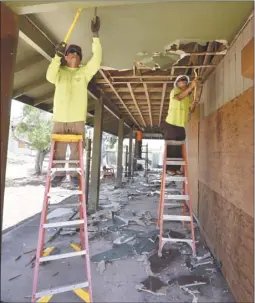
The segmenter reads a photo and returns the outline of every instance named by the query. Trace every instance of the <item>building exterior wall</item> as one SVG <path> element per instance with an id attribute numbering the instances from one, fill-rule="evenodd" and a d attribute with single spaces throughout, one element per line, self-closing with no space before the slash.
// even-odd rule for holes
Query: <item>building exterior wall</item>
<path id="1" fill-rule="evenodd" d="M 247 24 L 222 61 L 204 84 L 201 100 L 199 121 L 192 119 L 189 124 L 188 129 L 189 168 L 192 181 L 191 187 L 194 211 L 198 216 L 199 223 L 208 244 L 215 256 L 222 264 L 222 271 L 235 297 L 237 302 L 253 302 L 254 292 L 253 288 L 254 280 L 253 275 L 254 237 L 253 232 L 254 210 L 254 112 L 254 92 L 253 81 L 244 78 L 241 73 L 241 50 L 254 36 L 253 26 L 254 22 L 253 17 Z"/>

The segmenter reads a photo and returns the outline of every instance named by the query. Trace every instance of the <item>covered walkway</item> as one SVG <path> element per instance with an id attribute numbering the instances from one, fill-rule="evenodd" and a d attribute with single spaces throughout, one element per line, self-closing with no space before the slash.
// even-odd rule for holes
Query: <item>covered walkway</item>
<path id="1" fill-rule="evenodd" d="M 117 187 L 121 187 L 123 179 L 123 139 L 129 137 L 128 174 L 130 180 L 134 172 L 135 130 L 141 130 L 144 138 L 162 138 L 160 127 L 166 116 L 169 102 L 169 94 L 178 75 L 185 74 L 193 79 L 197 70 L 200 84 L 196 95 L 197 107 L 189 122 L 187 129 L 187 143 L 191 193 L 194 214 L 198 222 L 197 235 L 199 240 L 200 232 L 209 247 L 200 254 L 205 255 L 209 248 L 236 301 L 241 302 L 253 302 L 254 290 L 254 277 L 253 273 L 254 255 L 253 251 L 254 237 L 253 227 L 254 215 L 254 100 L 254 3 L 250 1 L 208 1 L 192 2 L 176 1 L 120 2 L 98 2 L 97 12 L 102 22 L 100 36 L 103 49 L 103 60 L 101 68 L 88 87 L 88 114 L 87 125 L 95 127 L 92 143 L 92 161 L 87 163 L 86 169 L 91 166 L 91 174 L 86 184 L 89 189 L 89 211 L 96 213 L 102 206 L 101 193 L 110 201 L 107 187 L 100 187 L 101 148 L 103 131 L 118 136 L 118 148 Z M 55 52 L 55 45 L 62 41 L 78 7 L 84 8 L 69 43 L 80 44 L 83 50 L 85 63 L 91 56 L 90 21 L 93 17 L 95 1 L 59 2 L 6 2 L 1 4 L 1 76 L 1 113 L 1 211 L 4 205 L 5 173 L 11 103 L 13 99 L 52 113 L 54 87 L 46 81 L 45 74 L 49 63 Z M 3 236 L 2 257 L 4 276 L 2 289 L 3 299 L 9 302 L 28 300 L 32 279 L 30 266 L 25 264 L 34 253 L 25 254 L 23 244 L 34 250 L 38 221 L 36 216 Z M 106 271 L 101 275 L 96 270 L 96 265 L 92 262 L 95 290 L 95 301 L 114 300 L 155 301 L 155 295 L 137 291 L 135 286 L 152 274 L 145 271 L 147 260 L 140 254 L 134 254 L 136 242 L 132 243 L 129 257 L 106 264 Z M 157 300 L 204 302 L 221 301 L 230 302 L 232 298 L 220 273 L 213 268 L 197 266 L 198 276 L 205 275 L 210 281 L 191 294 L 174 282 L 165 289 L 165 284 L 183 275 L 191 274 L 185 253 L 180 247 L 172 248 L 175 252 L 165 271 L 160 271 L 164 296 L 157 296 Z M 143 226 L 146 240 L 154 250 L 156 245 L 154 234 L 158 197 L 142 196 L 141 202 L 127 199 L 127 192 L 135 190 L 130 183 L 125 188 L 111 193 L 120 202 L 127 201 L 127 205 L 119 211 L 151 211 L 152 217 L 149 225 Z M 99 226 L 99 237 L 91 241 L 92 255 L 102 251 L 102 247 L 111 247 L 120 229 L 114 225 L 110 231 Z M 57 266 L 52 273 L 47 263 L 42 270 L 50 283 L 62 277 Z M 66 267 L 65 285 L 74 276 L 67 263 L 61 264 Z M 75 235 L 66 235 L 67 242 L 75 239 Z M 120 263 L 128 270 L 123 274 Z M 171 227 L 176 232 L 180 232 L 177 226 Z M 111 295 L 113 284 L 115 297 Z M 182 23 L 178 20 L 181 11 Z M 20 274 L 18 278 L 8 280 Z"/>

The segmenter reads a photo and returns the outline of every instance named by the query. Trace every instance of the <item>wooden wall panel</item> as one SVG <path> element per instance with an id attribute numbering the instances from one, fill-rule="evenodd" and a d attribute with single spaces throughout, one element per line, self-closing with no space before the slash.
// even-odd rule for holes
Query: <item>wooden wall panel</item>
<path id="1" fill-rule="evenodd" d="M 205 89 L 203 90 L 200 103 L 204 103 L 204 112 L 205 116 L 207 116 L 225 104 L 241 94 L 246 90 L 253 86 L 253 81 L 249 79 L 244 78 L 241 73 L 241 52 L 243 48 L 249 41 L 254 35 L 254 18 L 252 18 L 247 24 L 236 40 L 232 45 L 224 58 L 220 62 L 215 70 L 215 74 L 213 73 L 209 76 L 207 80 L 204 84 Z"/>
<path id="2" fill-rule="evenodd" d="M 243 46 L 243 35 L 240 35 L 237 39 L 235 43 L 236 51 L 236 60 L 235 75 L 236 81 L 235 92 L 235 96 L 239 96 L 244 90 L 244 79 L 241 72 L 241 53 Z"/>
<path id="3" fill-rule="evenodd" d="M 191 119 L 188 124 L 187 133 L 188 158 L 188 162 L 189 174 L 193 178 L 190 178 L 190 182 L 191 196 L 193 211 L 197 217 L 198 215 L 198 151 L 199 131 L 198 133 L 199 127 L 199 119 L 200 117 L 199 108 L 196 108 L 195 112 L 193 114 Z"/>
<path id="4" fill-rule="evenodd" d="M 247 24 L 247 25 L 244 29 L 242 34 L 243 36 L 243 47 L 245 47 L 248 42 L 254 37 L 254 34 L 253 21 L 252 21 Z M 244 90 L 248 89 L 249 88 L 253 85 L 253 81 L 250 79 L 244 78 Z"/>
<path id="5" fill-rule="evenodd" d="M 246 213 L 253 216 L 253 176 L 254 170 L 253 163 L 254 133 L 253 129 L 254 119 L 253 88 L 251 88 L 236 99 L 220 108 L 214 113 L 200 121 L 199 160 L 199 180 L 225 199 L 231 201 L 237 208 L 241 208 Z"/>
<path id="6" fill-rule="evenodd" d="M 253 290 L 254 278 L 253 270 L 254 266 L 254 245 L 253 222 L 253 218 L 245 213 L 239 208 L 235 207 L 231 202 L 223 198 L 207 186 L 202 182 L 199 182 L 199 221 L 205 235 L 207 243 L 217 258 L 222 264 L 222 271 L 226 279 L 237 302 L 253 302 L 254 288 Z"/>

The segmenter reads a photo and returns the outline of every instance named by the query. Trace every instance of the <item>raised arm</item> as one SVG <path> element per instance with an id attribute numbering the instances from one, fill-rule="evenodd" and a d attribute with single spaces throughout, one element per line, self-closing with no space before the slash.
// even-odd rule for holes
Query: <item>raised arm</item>
<path id="1" fill-rule="evenodd" d="M 46 74 L 46 78 L 50 83 L 55 84 L 57 79 L 59 70 L 61 63 L 61 59 L 63 55 L 65 52 L 66 44 L 62 42 L 61 44 L 56 47 L 56 54 L 54 58 L 52 60 L 49 66 Z"/>
<path id="2" fill-rule="evenodd" d="M 102 61 L 102 49 L 101 44 L 99 39 L 100 19 L 97 15 L 91 22 L 91 30 L 93 35 L 92 52 L 93 53 L 92 57 L 89 62 L 88 62 L 84 68 L 85 69 L 86 77 L 87 82 L 89 82 L 99 69 Z"/>
<path id="3" fill-rule="evenodd" d="M 183 91 L 175 95 L 174 98 L 180 101 L 190 94 L 197 84 L 195 80 L 193 80 L 187 88 Z"/>
<path id="4" fill-rule="evenodd" d="M 87 82 L 89 82 L 99 69 L 102 61 L 102 49 L 100 41 L 98 37 L 93 37 L 92 49 L 92 53 L 93 53 L 92 57 L 87 64 L 86 64 L 84 68 Z"/>

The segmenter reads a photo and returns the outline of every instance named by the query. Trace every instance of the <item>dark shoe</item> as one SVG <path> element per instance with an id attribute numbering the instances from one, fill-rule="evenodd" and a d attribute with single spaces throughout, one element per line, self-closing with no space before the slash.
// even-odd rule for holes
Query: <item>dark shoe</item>
<path id="1" fill-rule="evenodd" d="M 78 188 L 80 184 L 80 181 L 78 177 L 71 177 L 71 181 L 72 185 L 74 188 Z"/>
<path id="2" fill-rule="evenodd" d="M 51 183 L 51 187 L 56 187 L 60 186 L 60 185 L 65 178 L 65 176 L 56 176 L 52 179 Z"/>

